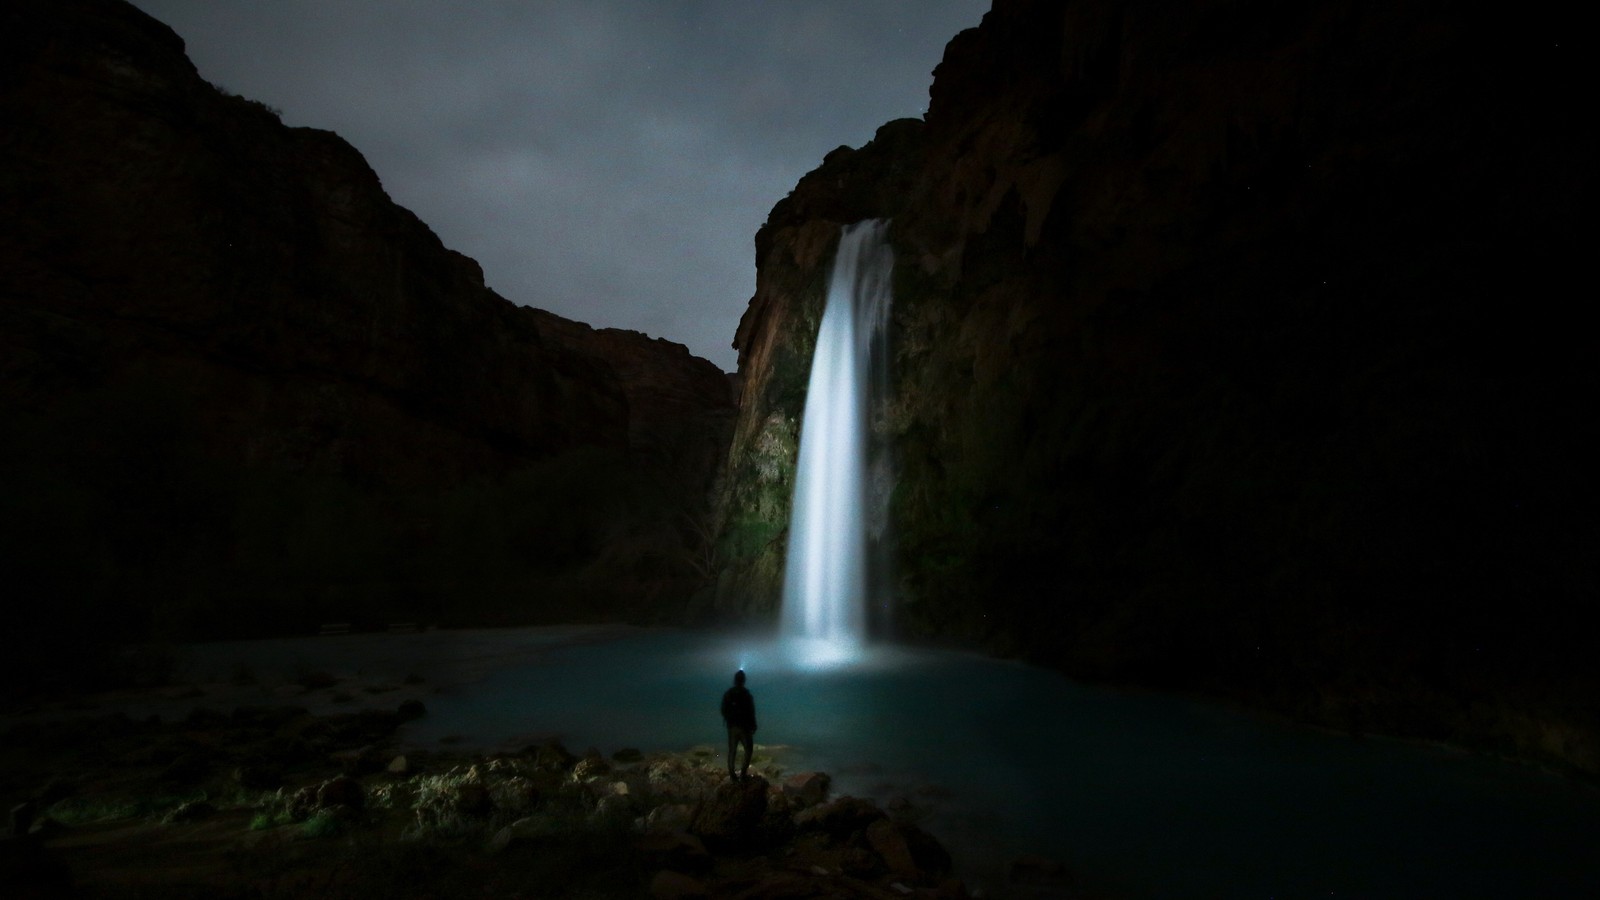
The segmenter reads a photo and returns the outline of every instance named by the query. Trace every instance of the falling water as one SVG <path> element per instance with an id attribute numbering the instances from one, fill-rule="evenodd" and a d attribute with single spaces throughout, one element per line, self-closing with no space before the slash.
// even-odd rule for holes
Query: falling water
<path id="1" fill-rule="evenodd" d="M 886 531 L 887 495 L 883 453 L 872 444 L 869 417 L 886 394 L 886 325 L 891 299 L 892 252 L 886 239 L 887 221 L 869 220 L 845 227 L 838 248 L 817 340 L 802 425 L 783 602 L 783 635 L 807 661 L 822 664 L 850 661 L 857 655 L 867 635 L 869 583 L 877 570 L 872 550 L 882 548 Z"/>

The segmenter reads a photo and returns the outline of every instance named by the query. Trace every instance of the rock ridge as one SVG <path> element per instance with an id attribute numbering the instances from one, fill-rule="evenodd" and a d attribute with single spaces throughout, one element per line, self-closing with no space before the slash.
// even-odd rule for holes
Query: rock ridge
<path id="1" fill-rule="evenodd" d="M 211 635 L 303 632 L 324 621 L 547 622 L 577 607 L 592 616 L 670 618 L 702 579 L 698 533 L 683 523 L 701 518 L 733 411 L 727 375 L 677 344 L 611 328 L 598 330 L 511 302 L 486 287 L 478 263 L 448 248 L 418 217 L 393 202 L 360 152 L 332 132 L 283 126 L 274 110 L 203 82 L 172 30 L 120 0 L 30 1 L 7 5 L 0 70 L 0 201 L 9 221 L 0 243 L 0 456 L 8 515 L 0 540 L 32 621 L 16 633 L 19 647 L 52 645 L 68 620 L 105 634 Z"/>

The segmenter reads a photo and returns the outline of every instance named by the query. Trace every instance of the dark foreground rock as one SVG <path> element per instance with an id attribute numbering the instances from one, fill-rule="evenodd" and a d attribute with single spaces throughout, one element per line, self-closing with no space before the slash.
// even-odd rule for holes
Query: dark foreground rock
<path id="1" fill-rule="evenodd" d="M 757 848 L 760 835 L 760 827 L 767 812 L 769 785 L 765 779 L 755 776 L 740 780 L 729 780 L 717 786 L 708 798 L 704 799 L 690 827 L 689 831 L 704 840 L 708 849 L 721 852 L 737 852 Z"/>
<path id="2" fill-rule="evenodd" d="M 72 775 L 49 780 L 36 772 L 14 773 L 40 785 L 16 816 L 29 835 L 6 842 L 5 857 L 38 883 L 71 879 L 94 897 L 125 889 L 133 857 L 140 884 L 161 895 L 278 898 L 304 896 L 308 885 L 343 896 L 457 896 L 462 883 L 492 895 L 714 897 L 964 897 L 962 885 L 950 879 L 951 856 L 930 834 L 860 798 L 826 799 L 823 772 L 788 780 L 769 762 L 756 777 L 731 782 L 714 754 L 613 754 L 607 769 L 577 772 L 569 755 L 543 744 L 520 753 L 484 756 L 408 752 L 416 768 L 345 774 L 340 758 L 372 744 L 391 748 L 399 717 L 275 715 L 247 711 L 172 724 L 123 724 L 116 739 L 29 758 Z M 329 742 L 321 752 L 280 760 L 282 787 L 245 789 L 226 769 L 234 757 L 255 756 L 277 734 L 254 731 L 264 721 Z M 215 749 L 216 765 L 187 798 L 172 797 L 155 758 L 133 766 L 124 761 L 140 744 L 168 742 L 178 736 Z M 31 740 L 58 745 L 72 736 L 105 731 L 103 722 L 85 720 L 38 730 Z M 787 794 L 784 784 L 802 783 L 814 802 L 804 806 Z M 31 747 L 25 730 L 0 736 L 10 747 Z M 372 732 L 374 722 L 389 723 L 388 741 Z"/>

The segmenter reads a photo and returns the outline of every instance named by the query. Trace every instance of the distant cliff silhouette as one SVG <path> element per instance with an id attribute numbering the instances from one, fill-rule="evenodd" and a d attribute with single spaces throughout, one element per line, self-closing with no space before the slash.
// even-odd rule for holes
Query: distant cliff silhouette
<path id="1" fill-rule="evenodd" d="M 683 600 L 703 582 L 705 497 L 722 457 L 732 406 L 728 377 L 681 346 L 630 332 L 596 329 L 511 303 L 486 288 L 477 263 L 445 248 L 423 222 L 391 201 L 359 153 L 331 132 L 285 127 L 265 105 L 226 94 L 200 79 L 173 31 L 119 0 L 28 0 L 6 6 L 0 60 L 0 205 L 6 216 L 0 263 L 0 565 L 9 611 L 0 656 L 27 676 L 92 663 L 97 638 L 308 633 L 324 621 L 478 623 L 681 616 Z"/>

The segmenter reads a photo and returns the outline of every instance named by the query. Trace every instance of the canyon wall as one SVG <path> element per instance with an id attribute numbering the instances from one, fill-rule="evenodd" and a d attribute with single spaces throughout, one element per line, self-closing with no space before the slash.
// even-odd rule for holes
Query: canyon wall
<path id="1" fill-rule="evenodd" d="M 892 342 L 896 396 L 875 422 L 898 458 L 891 507 L 898 547 L 893 626 L 904 636 L 958 641 L 1055 665 L 1074 675 L 1213 693 L 1342 728 L 1446 738 L 1600 771 L 1600 668 L 1585 621 L 1600 587 L 1596 574 L 1594 363 L 1581 309 L 1595 205 L 1595 129 L 1580 109 L 1578 65 L 1559 8 L 1488 11 L 1466 3 L 998 1 L 979 27 L 956 36 L 935 72 L 926 119 L 891 122 L 865 147 L 836 149 L 773 210 L 757 239 L 758 287 L 738 331 L 742 400 L 719 509 L 718 582 L 705 603 L 723 617 L 770 622 L 778 601 L 801 410 L 829 264 L 841 223 L 888 216 L 897 259 Z"/>
<path id="2" fill-rule="evenodd" d="M 329 131 L 285 127 L 268 107 L 218 90 L 198 77 L 177 34 L 116 0 L 10 3 L 0 17 L 0 206 L 7 216 L 0 247 L 0 561 L 13 620 L 0 654 L 10 666 L 52 665 L 60 647 L 137 635 L 200 636 L 314 632 L 320 622 L 501 623 L 608 617 L 673 620 L 707 575 L 701 522 L 734 411 L 728 376 L 679 345 L 626 331 L 600 330 L 508 302 L 486 287 L 477 263 L 444 247 L 423 222 L 391 201 L 358 151 Z"/>

